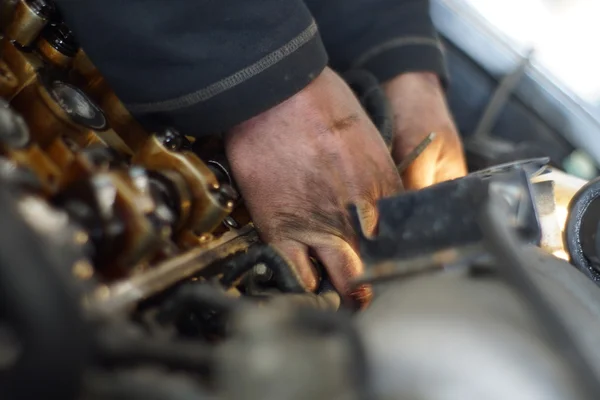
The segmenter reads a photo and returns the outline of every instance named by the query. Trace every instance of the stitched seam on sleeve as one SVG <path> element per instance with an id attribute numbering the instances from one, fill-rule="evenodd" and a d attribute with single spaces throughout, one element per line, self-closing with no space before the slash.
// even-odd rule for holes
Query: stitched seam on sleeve
<path id="1" fill-rule="evenodd" d="M 318 30 L 316 23 L 313 21 L 310 26 L 289 42 L 251 65 L 223 79 L 195 92 L 184 95 L 180 97 L 158 102 L 148 103 L 128 104 L 127 107 L 131 112 L 136 113 L 167 112 L 172 111 L 191 106 L 198 103 L 206 101 L 215 96 L 233 88 L 250 79 L 283 60 L 314 38 Z"/>
<path id="2" fill-rule="evenodd" d="M 358 57 L 351 65 L 352 68 L 357 68 L 361 67 L 372 59 L 388 51 L 398 47 L 411 46 L 416 46 L 420 45 L 436 47 L 441 51 L 443 51 L 441 44 L 437 39 L 429 37 L 422 37 L 415 36 L 411 37 L 400 37 L 392 39 L 368 50 Z"/>

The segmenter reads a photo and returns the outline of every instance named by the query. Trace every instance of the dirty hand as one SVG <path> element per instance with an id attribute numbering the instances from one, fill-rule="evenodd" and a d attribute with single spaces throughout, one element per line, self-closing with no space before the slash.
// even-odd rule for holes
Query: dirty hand
<path id="1" fill-rule="evenodd" d="M 352 203 L 359 205 L 364 233 L 371 234 L 375 228 L 377 218 L 375 204 L 378 198 L 390 195 L 401 189 L 401 182 L 391 158 L 381 137 L 346 84 L 331 69 L 327 69 L 307 87 L 283 103 L 239 125 L 226 134 L 226 151 L 235 178 L 262 239 L 275 247 L 296 266 L 305 285 L 314 290 L 318 284 L 318 277 L 309 257 L 317 258 L 324 266 L 337 290 L 360 301 L 369 297 L 366 289 L 351 291 L 348 281 L 362 272 L 362 264 L 355 250 L 355 237 L 347 213 L 347 204 Z"/>
<path id="2" fill-rule="evenodd" d="M 392 105 L 395 117 L 395 132 L 393 146 L 393 156 L 396 163 L 400 163 L 429 133 L 435 132 L 436 136 L 434 140 L 418 158 L 407 168 L 402 177 L 405 188 L 410 189 L 420 189 L 436 183 L 464 176 L 467 172 L 463 148 L 460 138 L 447 106 L 442 88 L 438 77 L 434 73 L 416 72 L 402 74 L 384 84 L 384 89 Z"/>

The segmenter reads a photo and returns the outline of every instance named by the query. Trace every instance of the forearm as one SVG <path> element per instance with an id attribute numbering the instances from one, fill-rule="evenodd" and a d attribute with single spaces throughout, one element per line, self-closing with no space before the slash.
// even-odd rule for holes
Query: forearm
<path id="1" fill-rule="evenodd" d="M 326 55 L 312 17 L 301 0 L 266 0 L 259 2 L 240 0 L 221 2 L 206 0 L 56 0 L 66 21 L 71 26 L 87 53 L 134 116 L 151 129 L 169 125 L 188 135 L 200 135 L 221 132 L 278 104 L 301 90 L 319 74 L 327 63 Z"/>
<path id="2" fill-rule="evenodd" d="M 343 71 L 354 68 L 361 68 L 371 71 L 382 83 L 404 72 L 434 72 L 445 82 L 446 72 L 442 48 L 429 14 L 429 0 L 305 0 L 316 19 L 320 29 L 334 69 Z"/>

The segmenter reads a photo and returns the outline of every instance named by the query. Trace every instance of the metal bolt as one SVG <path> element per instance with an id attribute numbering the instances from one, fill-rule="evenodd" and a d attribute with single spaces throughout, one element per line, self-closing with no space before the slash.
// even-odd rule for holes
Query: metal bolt
<path id="1" fill-rule="evenodd" d="M 266 264 L 262 263 L 260 263 L 255 265 L 253 269 L 253 273 L 255 278 L 257 282 L 263 283 L 268 282 L 273 277 L 273 273 L 271 269 L 268 268 Z"/>
<path id="2" fill-rule="evenodd" d="M 239 229 L 240 227 L 239 223 L 232 217 L 231 216 L 227 216 L 224 220 L 224 224 L 228 227 L 234 229 Z"/>

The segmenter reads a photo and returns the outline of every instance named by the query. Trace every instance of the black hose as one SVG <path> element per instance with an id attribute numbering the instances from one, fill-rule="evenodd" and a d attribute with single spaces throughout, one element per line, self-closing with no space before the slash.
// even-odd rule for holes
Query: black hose
<path id="1" fill-rule="evenodd" d="M 507 225 L 508 215 L 501 210 L 506 210 L 506 205 L 498 197 L 492 197 L 484 206 L 479 220 L 486 244 L 489 250 L 503 265 L 498 271 L 508 284 L 515 288 L 517 292 L 526 300 L 534 314 L 542 325 L 549 339 L 554 345 L 554 349 L 559 352 L 566 362 L 571 365 L 573 373 L 580 383 L 584 393 L 589 400 L 597 399 L 600 394 L 600 384 L 591 365 L 564 323 L 527 273 L 527 266 L 530 261 L 524 253 L 521 244 L 517 241 L 518 234 Z"/>
<path id="2" fill-rule="evenodd" d="M 363 70 L 352 70 L 345 73 L 343 77 L 354 92 L 363 107 L 380 133 L 389 150 L 392 146 L 395 123 L 393 111 L 390 103 L 385 93 L 376 77 L 367 71 Z"/>
<path id="3" fill-rule="evenodd" d="M 45 244 L 24 222 L 15 206 L 15 202 L 5 187 L 0 187 L 0 319 L 13 328 L 20 343 L 20 353 L 14 364 L 0 368 L 0 396 L 11 400 L 30 399 L 75 399 L 78 395 L 83 372 L 87 363 L 89 354 L 87 330 L 81 316 L 76 294 L 71 292 L 65 276 L 61 276 L 59 263 Z"/>
<path id="4" fill-rule="evenodd" d="M 250 248 L 247 252 L 235 255 L 225 263 L 224 270 L 226 271 L 221 279 L 221 284 L 226 288 L 231 287 L 241 276 L 249 271 L 256 265 L 262 263 L 268 268 L 273 271 L 275 281 L 278 287 L 285 292 L 302 293 L 307 291 L 295 267 L 286 261 L 273 247 L 266 245 L 258 245 Z"/>

